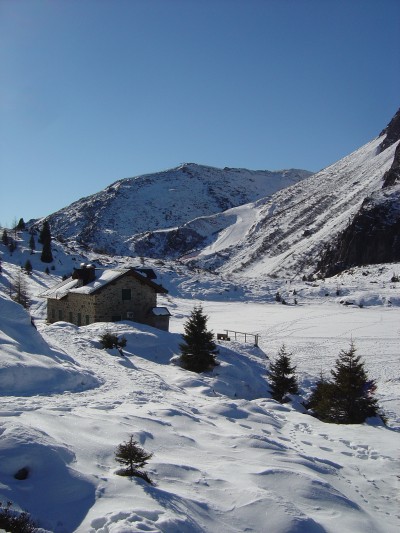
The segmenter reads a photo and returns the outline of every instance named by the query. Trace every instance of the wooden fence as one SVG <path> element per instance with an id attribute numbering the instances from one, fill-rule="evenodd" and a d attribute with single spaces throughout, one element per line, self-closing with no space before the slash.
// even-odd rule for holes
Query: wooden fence
<path id="1" fill-rule="evenodd" d="M 233 337 L 235 341 L 237 341 L 239 336 L 239 340 L 244 338 L 244 342 L 254 342 L 254 346 L 258 346 L 259 336 L 258 334 L 254 334 L 250 333 L 242 332 L 231 330 L 226 329 L 224 333 L 217 333 L 217 340 L 225 340 L 229 341 Z"/>

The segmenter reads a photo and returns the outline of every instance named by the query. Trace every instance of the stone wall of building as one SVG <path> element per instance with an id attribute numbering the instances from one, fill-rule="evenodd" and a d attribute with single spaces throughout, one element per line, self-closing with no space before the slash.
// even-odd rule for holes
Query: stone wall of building
<path id="1" fill-rule="evenodd" d="M 168 315 L 157 316 L 153 315 L 149 321 L 149 325 L 161 330 L 168 331 L 169 329 L 169 324 L 170 316 Z"/>
<path id="2" fill-rule="evenodd" d="M 68 295 L 58 300 L 49 298 L 47 302 L 47 314 L 48 322 L 65 321 L 78 325 L 85 325 L 95 322 L 108 322 L 120 320 L 130 320 L 141 323 L 152 325 L 150 313 L 157 304 L 157 294 L 153 288 L 131 276 L 126 275 L 110 283 L 92 294 L 69 292 Z M 123 290 L 126 298 L 130 290 L 130 300 L 123 298 Z"/>
<path id="3" fill-rule="evenodd" d="M 57 321 L 63 321 L 70 322 L 76 325 L 86 325 L 95 322 L 95 302 L 94 295 L 87 295 L 76 293 L 70 293 L 62 299 L 48 299 L 47 304 L 47 314 L 48 322 L 53 323 Z"/>
<path id="4" fill-rule="evenodd" d="M 117 319 L 124 320 L 128 319 L 128 312 L 133 314 L 129 319 L 141 323 L 149 323 L 149 314 L 152 308 L 157 305 L 157 294 L 151 287 L 128 275 L 126 275 L 116 280 L 105 287 L 94 295 L 96 300 L 96 312 L 95 321 L 112 321 Z M 123 290 L 131 290 L 131 300 L 124 300 L 122 294 Z"/>

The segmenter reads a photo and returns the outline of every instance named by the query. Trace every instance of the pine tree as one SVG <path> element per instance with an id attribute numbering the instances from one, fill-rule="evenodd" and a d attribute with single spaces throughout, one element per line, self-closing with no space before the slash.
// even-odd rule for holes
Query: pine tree
<path id="1" fill-rule="evenodd" d="M 41 244 L 45 244 L 47 242 L 51 242 L 51 233 L 49 223 L 46 219 L 43 223 L 43 224 L 42 228 L 39 234 L 38 242 Z"/>
<path id="2" fill-rule="evenodd" d="M 34 235 L 35 234 L 31 233 L 29 243 L 29 247 L 31 251 L 31 255 L 32 254 L 36 247 L 35 244 L 35 240 Z"/>
<path id="3" fill-rule="evenodd" d="M 31 263 L 29 259 L 25 262 L 24 269 L 25 271 L 29 276 L 32 272 L 33 268 Z"/>
<path id="4" fill-rule="evenodd" d="M 9 238 L 8 241 L 8 247 L 9 251 L 11 254 L 15 251 L 17 247 L 16 242 L 13 238 Z"/>
<path id="5" fill-rule="evenodd" d="M 20 219 L 17 225 L 16 224 L 16 229 L 20 231 L 25 230 L 26 226 L 25 222 L 24 222 L 23 218 L 20 218 Z"/>
<path id="6" fill-rule="evenodd" d="M 374 380 L 369 380 L 360 357 L 355 354 L 356 350 L 354 343 L 351 341 L 350 348 L 346 351 L 342 350 L 337 360 L 335 369 L 331 371 L 333 378 L 334 391 L 332 403 L 333 417 L 333 421 L 338 423 L 351 424 L 363 423 L 368 417 L 372 417 L 378 415 L 379 410 L 376 399 L 373 396 L 376 386 Z"/>
<path id="7" fill-rule="evenodd" d="M 325 422 L 330 422 L 334 420 L 333 401 L 335 390 L 334 384 L 330 381 L 324 378 L 321 372 L 321 375 L 306 405 L 306 409 L 311 409 L 316 417 Z"/>
<path id="8" fill-rule="evenodd" d="M 39 242 L 43 245 L 41 257 L 41 261 L 47 263 L 52 263 L 53 259 L 51 247 L 51 236 L 50 227 L 48 221 L 44 221 L 42 229 L 39 236 Z"/>
<path id="9" fill-rule="evenodd" d="M 282 403 L 284 401 L 287 394 L 298 394 L 298 386 L 295 374 L 296 367 L 291 365 L 290 354 L 286 352 L 286 346 L 282 345 L 278 352 L 278 356 L 275 362 L 270 364 L 270 386 L 272 398 Z"/>
<path id="10" fill-rule="evenodd" d="M 213 335 L 212 331 L 207 331 L 207 316 L 203 314 L 202 306 L 194 308 L 184 327 L 185 332 L 182 336 L 184 342 L 179 345 L 181 350 L 181 363 L 184 369 L 199 373 L 206 371 L 214 367 L 217 363 L 215 357 L 218 352 L 216 345 L 213 340 Z"/>
<path id="11" fill-rule="evenodd" d="M 147 462 L 153 455 L 152 453 L 148 453 L 138 445 L 138 442 L 134 440 L 133 435 L 131 435 L 129 441 L 123 443 L 118 446 L 115 455 L 116 461 L 126 467 L 118 472 L 119 475 L 140 477 L 150 483 L 152 482 L 147 473 L 141 469 L 145 466 Z"/>
<path id="12" fill-rule="evenodd" d="M 9 242 L 9 237 L 6 229 L 3 230 L 2 239 L 2 243 L 6 246 L 8 246 Z"/>
<path id="13" fill-rule="evenodd" d="M 45 263 L 51 263 L 53 260 L 52 252 L 50 243 L 44 243 L 43 246 L 41 256 L 41 261 Z"/>

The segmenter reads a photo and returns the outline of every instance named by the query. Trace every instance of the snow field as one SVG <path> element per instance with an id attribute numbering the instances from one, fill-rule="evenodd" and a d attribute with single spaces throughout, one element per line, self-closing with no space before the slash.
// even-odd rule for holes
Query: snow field
<path id="1" fill-rule="evenodd" d="M 252 286 L 241 286 L 240 279 L 221 280 L 215 277 L 189 273 L 180 277 L 162 274 L 172 293 L 162 301 L 173 313 L 169 333 L 133 323 L 95 324 L 79 328 L 64 322 L 46 326 L 43 303 L 35 296 L 56 279 L 37 272 L 27 279 L 33 302 L 31 309 L 38 331 L 31 326 L 28 314 L 8 298 L 6 280 L 17 267 L 3 260 L 0 333 L 0 381 L 1 385 L 0 422 L 0 497 L 29 512 L 44 530 L 56 533 L 204 532 L 327 533 L 393 533 L 400 528 L 398 489 L 400 409 L 399 378 L 399 308 L 396 304 L 397 286 L 386 282 L 390 270 L 369 269 L 368 277 L 359 272 L 313 284 L 297 283 L 299 305 L 282 305 L 273 301 L 277 289 L 288 299 L 295 285 L 276 280 L 254 282 Z M 364 425 L 344 426 L 325 424 L 304 413 L 298 397 L 291 404 L 280 405 L 268 397 L 268 367 L 284 341 L 298 369 L 301 394 L 306 396 L 322 369 L 329 373 L 341 348 L 346 350 L 352 338 L 364 360 L 368 375 L 377 381 L 377 395 L 389 418 L 389 428 L 372 421 Z M 216 333 L 228 329 L 260 334 L 259 348 L 236 340 L 220 343 L 219 365 L 210 374 L 198 375 L 182 370 L 175 362 L 185 319 L 199 302 L 209 317 L 208 326 Z M 152 456 L 147 469 L 156 486 L 148 486 L 143 480 L 120 477 L 114 455 L 117 445 L 127 440 L 131 433 Z M 102 351 L 98 337 L 108 328 L 128 339 L 124 358 L 116 351 Z M 368 294 L 369 306 L 342 305 L 340 299 Z M 24 467 L 30 468 L 27 480 L 15 480 L 14 473 Z M 338 283 L 343 294 L 335 296 Z M 60 266 L 64 258 L 59 251 Z"/>

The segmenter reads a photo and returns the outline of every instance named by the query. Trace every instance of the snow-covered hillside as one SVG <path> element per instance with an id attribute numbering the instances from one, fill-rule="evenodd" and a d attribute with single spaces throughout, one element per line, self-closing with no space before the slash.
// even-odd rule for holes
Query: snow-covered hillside
<path id="1" fill-rule="evenodd" d="M 333 165 L 295 185 L 279 191 L 265 201 L 240 207 L 233 225 L 228 223 L 223 230 L 215 236 L 213 242 L 206 247 L 191 255 L 192 264 L 215 269 L 223 273 L 239 272 L 246 277 L 256 278 L 271 275 L 286 276 L 292 278 L 315 272 L 321 252 L 326 244 L 331 242 L 336 235 L 346 227 L 358 211 L 365 198 L 381 188 L 384 174 L 390 168 L 398 142 L 379 154 L 378 148 L 383 139 L 378 138 Z M 244 231 L 238 231 L 243 219 L 245 224 Z M 235 210 L 230 210 L 229 214 L 235 215 Z"/>
<path id="2" fill-rule="evenodd" d="M 336 271 L 336 264 L 347 266 L 398 260 L 397 242 L 400 224 L 397 206 L 400 187 L 398 182 L 400 164 L 399 133 L 400 111 L 380 136 L 336 163 L 313 175 L 306 171 L 292 170 L 275 172 L 238 169 L 218 169 L 189 163 L 172 170 L 117 181 L 105 190 L 77 202 L 48 217 L 53 235 L 74 250 L 91 250 L 100 253 L 181 260 L 194 267 L 200 267 L 226 275 L 234 273 L 253 279 L 273 275 L 292 279 L 317 272 L 330 275 Z M 380 250 L 379 258 L 373 255 L 378 246 Z M 374 217 L 370 218 L 371 206 L 374 205 Z M 388 228 L 385 221 L 392 219 Z M 360 216 L 363 227 L 360 231 Z"/>
<path id="3" fill-rule="evenodd" d="M 37 295 L 71 269 L 81 257 L 65 255 L 62 247 L 54 244 L 54 269 L 47 275 L 37 253 L 29 255 L 27 232 L 19 234 L 18 249 L 11 255 L 1 243 L 2 271 L 0 275 L 0 380 L 1 384 L 0 499 L 13 501 L 16 507 L 27 510 L 43 530 L 58 533 L 129 533 L 146 531 L 169 533 L 259 532 L 290 533 L 394 533 L 400 526 L 398 487 L 400 428 L 399 352 L 400 300 L 398 282 L 390 280 L 400 271 L 400 264 L 356 269 L 326 281 L 289 283 L 278 279 L 266 281 L 248 279 L 245 285 L 234 275 L 224 278 L 168 262 L 150 262 L 171 294 L 163 296 L 172 315 L 170 333 L 127 322 L 79 327 L 63 322 L 45 325 L 45 306 Z M 347 348 L 353 339 L 370 377 L 377 381 L 377 399 L 389 418 L 387 428 L 374 419 L 365 424 L 342 426 L 323 423 L 305 413 L 299 401 L 308 395 L 322 368 L 328 374 L 340 350 Z M 219 367 L 201 376 L 181 369 L 176 363 L 183 326 L 194 305 L 201 302 L 209 318 L 209 327 L 217 332 L 227 329 L 260 334 L 259 348 L 231 333 L 231 342 L 220 342 Z M 270 399 L 268 384 L 269 363 L 283 342 L 292 353 L 300 384 L 300 396 L 284 406 Z M 119 466 L 113 457 L 117 446 L 132 435 L 152 456 L 147 469 L 155 485 L 115 475 Z M 32 304 L 30 310 L 38 330 L 31 325 L 29 314 L 9 299 L 9 284 L 29 257 L 35 269 L 26 280 Z M 125 355 L 100 349 L 99 336 L 108 329 L 127 339 Z M 26 480 L 14 479 L 15 473 L 25 467 L 30 472 Z M 278 290 L 288 305 L 275 302 L 274 295 Z M 104 264 L 118 259 L 102 257 Z M 43 376 L 34 382 L 32 376 Z"/>
<path id="4" fill-rule="evenodd" d="M 167 171 L 119 180 L 100 192 L 78 201 L 48 217 L 53 235 L 71 243 L 77 241 L 93 249 L 111 254 L 157 256 L 157 251 L 141 240 L 140 245 L 134 236 L 162 229 L 179 227 L 195 218 L 224 211 L 232 207 L 247 203 L 272 194 L 309 176 L 310 172 L 301 170 L 263 171 L 252 171 L 244 169 L 221 169 L 189 163 Z M 172 242 L 171 254 L 175 248 Z"/>

